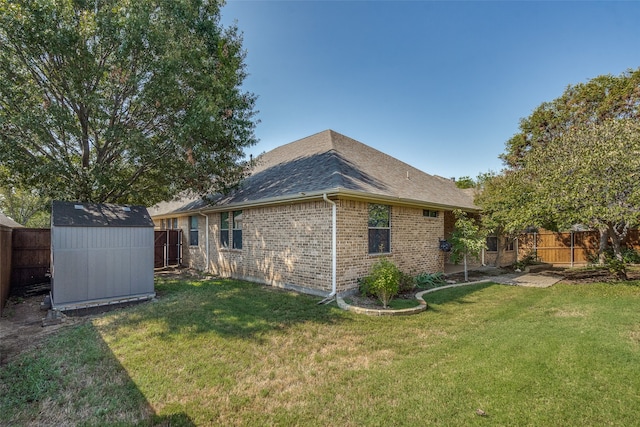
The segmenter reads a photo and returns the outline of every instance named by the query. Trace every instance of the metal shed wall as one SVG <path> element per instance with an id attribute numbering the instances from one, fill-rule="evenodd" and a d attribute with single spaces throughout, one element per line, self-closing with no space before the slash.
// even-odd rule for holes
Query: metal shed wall
<path id="1" fill-rule="evenodd" d="M 109 225 L 97 226 L 91 225 L 83 226 L 81 221 L 65 221 L 71 216 L 66 216 L 56 224 L 56 219 L 52 221 L 51 235 L 52 271 L 52 301 L 54 308 L 64 309 L 73 306 L 80 306 L 90 304 L 105 304 L 138 297 L 152 297 L 154 293 L 154 231 L 152 226 L 125 226 Z M 60 218 L 66 213 L 63 205 L 57 205 Z M 99 223 L 100 217 L 95 223 Z"/>
<path id="2" fill-rule="evenodd" d="M 52 290 L 52 297 L 55 305 L 81 302 L 101 299 L 132 296 L 154 292 L 153 271 L 153 252 L 154 234 L 152 228 L 114 227 L 110 228 L 96 227 L 53 227 L 52 232 L 53 264 L 54 268 Z"/>

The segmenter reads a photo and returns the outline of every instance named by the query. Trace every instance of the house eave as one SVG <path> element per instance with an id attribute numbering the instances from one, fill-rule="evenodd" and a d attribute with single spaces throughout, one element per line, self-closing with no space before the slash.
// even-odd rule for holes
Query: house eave
<path id="1" fill-rule="evenodd" d="M 468 212 L 480 212 L 480 208 L 467 206 L 456 206 L 452 205 L 386 195 L 374 194 L 367 192 L 346 189 L 339 187 L 310 192 L 302 192 L 278 197 L 266 198 L 255 201 L 250 201 L 208 206 L 202 208 L 177 212 L 172 212 L 152 216 L 157 219 L 162 219 L 193 214 L 205 214 L 233 210 L 239 210 L 256 207 L 275 206 L 294 203 L 323 200 L 324 195 L 330 198 L 347 199 L 362 201 L 384 203 L 409 207 L 425 209 L 448 210 L 461 209 Z"/>

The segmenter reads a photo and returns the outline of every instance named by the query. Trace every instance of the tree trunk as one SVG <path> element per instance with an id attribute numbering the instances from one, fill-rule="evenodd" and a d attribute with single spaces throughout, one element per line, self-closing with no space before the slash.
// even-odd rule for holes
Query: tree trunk
<path id="1" fill-rule="evenodd" d="M 467 255 L 465 252 L 464 257 L 464 278 L 465 282 L 468 282 L 468 277 L 467 260 Z"/>
<path id="2" fill-rule="evenodd" d="M 609 229 L 605 227 L 600 227 L 599 231 L 600 233 L 598 260 L 600 265 L 604 265 L 606 260 L 606 249 L 608 244 L 609 236 Z"/>
<path id="3" fill-rule="evenodd" d="M 627 223 L 618 223 L 616 224 L 609 224 L 609 235 L 611 239 L 614 256 L 620 261 L 622 261 L 622 241 L 626 238 L 629 228 Z"/>

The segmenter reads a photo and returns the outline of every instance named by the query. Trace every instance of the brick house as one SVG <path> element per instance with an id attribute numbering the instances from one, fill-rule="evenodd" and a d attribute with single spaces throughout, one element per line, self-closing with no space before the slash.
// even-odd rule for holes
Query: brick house
<path id="1" fill-rule="evenodd" d="M 188 266 L 223 276 L 249 280 L 323 296 L 336 292 L 343 293 L 357 288 L 357 279 L 366 275 L 379 257 L 384 255 L 408 274 L 444 271 L 446 254 L 439 249 L 440 240 L 448 236 L 453 227 L 452 210 L 459 208 L 471 212 L 478 212 L 471 192 L 458 189 L 452 180 L 428 174 L 366 145 L 331 130 L 327 130 L 277 148 L 261 156 L 252 172 L 232 194 L 208 199 L 184 199 L 161 203 L 148 209 L 158 228 L 181 228 L 185 237 L 183 258 Z"/>

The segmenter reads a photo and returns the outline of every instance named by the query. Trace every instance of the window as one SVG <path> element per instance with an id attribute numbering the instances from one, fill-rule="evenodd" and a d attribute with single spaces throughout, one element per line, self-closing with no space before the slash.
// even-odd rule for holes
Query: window
<path id="1" fill-rule="evenodd" d="M 486 239 L 486 243 L 487 251 L 493 252 L 497 252 L 498 240 L 496 236 L 488 236 Z"/>
<path id="2" fill-rule="evenodd" d="M 391 208 L 389 205 L 373 204 L 369 204 L 368 235 L 368 246 L 370 254 L 383 253 L 390 253 L 390 218 Z"/>
<path id="3" fill-rule="evenodd" d="M 514 243 L 515 239 L 509 238 L 505 238 L 505 243 L 506 251 L 514 251 Z"/>
<path id="4" fill-rule="evenodd" d="M 189 219 L 189 244 L 192 246 L 197 246 L 198 244 L 198 217 L 196 216 L 190 216 Z"/>
<path id="5" fill-rule="evenodd" d="M 161 220 L 161 229 L 178 229 L 178 218 L 167 218 L 166 220 L 164 219 Z"/>
<path id="6" fill-rule="evenodd" d="M 423 210 L 423 215 L 424 217 L 437 218 L 438 216 L 438 211 L 430 210 Z"/>
<path id="7" fill-rule="evenodd" d="M 229 212 L 223 212 L 221 213 L 220 236 L 220 245 L 225 248 L 229 247 Z"/>
<path id="8" fill-rule="evenodd" d="M 242 211 L 233 211 L 233 237 L 232 244 L 234 249 L 242 249 Z"/>

